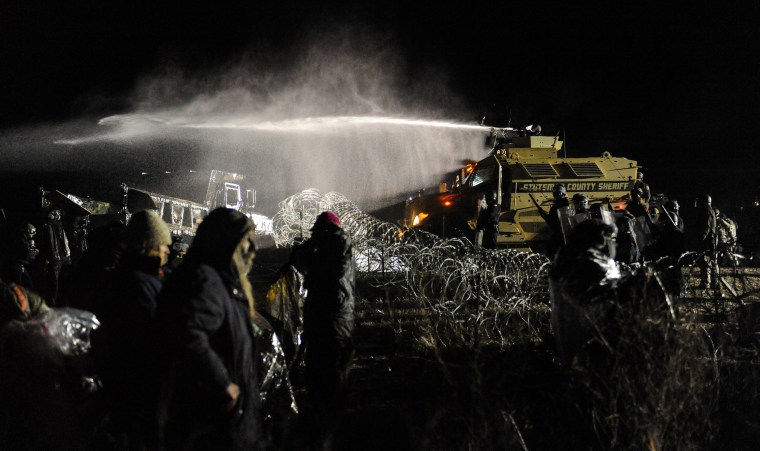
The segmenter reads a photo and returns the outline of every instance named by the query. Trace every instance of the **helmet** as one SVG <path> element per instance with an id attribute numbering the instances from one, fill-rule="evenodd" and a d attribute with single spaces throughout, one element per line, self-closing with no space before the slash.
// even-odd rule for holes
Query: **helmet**
<path id="1" fill-rule="evenodd" d="M 579 193 L 576 193 L 572 198 L 573 204 L 575 205 L 576 209 L 580 208 L 587 209 L 588 207 L 589 200 L 587 196 L 583 194 Z"/>
<path id="2" fill-rule="evenodd" d="M 562 183 L 558 183 L 554 185 L 553 190 L 553 196 L 556 198 L 563 198 L 567 197 L 566 188 L 566 186 Z"/>
<path id="3" fill-rule="evenodd" d="M 588 205 L 588 196 L 584 194 L 579 193 L 575 193 L 574 195 L 573 193 L 573 203 L 577 204 L 583 202 L 587 203 Z"/>
<path id="4" fill-rule="evenodd" d="M 496 202 L 496 193 L 493 191 L 488 190 L 490 191 L 485 192 L 485 200 L 488 205 L 492 204 Z"/>
<path id="5" fill-rule="evenodd" d="M 711 205 L 711 196 L 708 194 L 702 194 L 697 200 L 698 205 L 704 206 L 707 205 Z"/>
<path id="6" fill-rule="evenodd" d="M 675 200 L 668 200 L 664 205 L 664 209 L 669 212 L 673 212 L 676 213 L 679 211 L 680 207 L 677 201 Z"/>

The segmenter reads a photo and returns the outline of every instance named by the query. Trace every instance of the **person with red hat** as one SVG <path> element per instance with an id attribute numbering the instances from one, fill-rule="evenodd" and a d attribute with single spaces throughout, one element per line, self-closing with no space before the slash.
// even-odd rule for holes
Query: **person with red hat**
<path id="1" fill-rule="evenodd" d="M 311 230 L 312 234 L 307 241 L 293 249 L 292 264 L 304 274 L 304 285 L 307 291 L 304 307 L 304 331 L 306 374 L 306 387 L 313 420 L 312 426 L 317 428 L 315 440 L 323 440 L 337 423 L 341 408 L 344 387 L 354 352 L 352 339 L 354 326 L 354 293 L 355 289 L 354 266 L 351 240 L 343 228 L 337 215 L 326 210 L 318 216 Z"/>

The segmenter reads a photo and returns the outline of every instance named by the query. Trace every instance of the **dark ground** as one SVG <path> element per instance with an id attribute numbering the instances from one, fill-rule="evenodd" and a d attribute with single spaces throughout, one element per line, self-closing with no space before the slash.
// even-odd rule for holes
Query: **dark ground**
<path id="1" fill-rule="evenodd" d="M 333 449 L 604 449 L 591 426 L 587 402 L 569 372 L 557 362 L 550 336 L 537 343 L 502 348 L 485 346 L 474 349 L 465 346 L 439 349 L 424 343 L 427 316 L 420 306 L 397 299 L 392 294 L 365 284 L 358 282 L 360 296 L 356 304 L 356 356 L 349 380 L 347 409 L 333 440 Z M 682 301 L 682 310 L 697 314 L 720 347 L 720 396 L 711 414 L 715 427 L 711 437 L 703 442 L 705 449 L 755 449 L 760 440 L 760 425 L 756 420 L 760 407 L 760 393 L 756 383 L 760 377 L 756 342 L 739 331 L 741 304 L 733 299 L 711 300 L 708 293 L 691 291 Z M 254 285 L 259 300 L 289 255 L 288 249 L 263 249 L 257 254 Z M 743 303 L 751 306 L 757 299 L 760 286 L 760 271 L 746 267 Z M 297 373 L 293 377 L 297 398 L 304 396 Z M 735 284 L 735 278 L 725 270 L 728 283 Z"/>

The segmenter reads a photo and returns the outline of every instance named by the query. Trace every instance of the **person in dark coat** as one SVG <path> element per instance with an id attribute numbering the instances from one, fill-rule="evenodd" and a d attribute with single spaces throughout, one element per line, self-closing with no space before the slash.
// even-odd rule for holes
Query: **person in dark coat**
<path id="1" fill-rule="evenodd" d="M 98 316 L 98 312 L 102 311 L 104 301 L 103 294 L 111 291 L 112 285 L 121 257 L 124 252 L 124 236 L 127 226 L 118 221 L 113 221 L 92 231 L 88 238 L 88 249 L 70 273 L 60 294 L 65 298 L 64 302 L 71 307 L 92 312 Z"/>
<path id="2" fill-rule="evenodd" d="M 560 250 L 553 262 L 549 275 L 551 306 L 551 322 L 559 355 L 565 364 L 571 364 L 576 356 L 587 346 L 590 339 L 594 336 L 595 328 L 604 323 L 604 319 L 617 298 L 616 290 L 623 276 L 615 260 L 617 227 L 599 220 L 593 219 L 582 222 L 573 230 L 567 245 Z"/>
<path id="3" fill-rule="evenodd" d="M 484 194 L 487 207 L 481 211 L 478 217 L 476 229 L 483 232 L 482 243 L 482 247 L 486 249 L 497 249 L 497 240 L 499 233 L 499 223 L 500 207 L 497 203 L 496 194 L 494 191 L 488 191 Z"/>
<path id="4" fill-rule="evenodd" d="M 293 249 L 292 263 L 304 273 L 304 286 L 308 290 L 304 306 L 304 340 L 306 347 L 306 386 L 310 404 L 323 437 L 335 426 L 341 407 L 344 386 L 347 379 L 354 351 L 353 341 L 354 317 L 354 295 L 355 287 L 354 264 L 351 240 L 342 228 L 340 220 L 333 212 L 325 211 L 318 216 L 312 229 L 312 235 L 304 244 Z"/>
<path id="5" fill-rule="evenodd" d="M 152 405 L 157 393 L 150 392 L 158 385 L 154 375 L 156 367 L 152 359 L 154 344 L 153 332 L 156 310 L 156 299 L 162 287 L 162 267 L 167 263 L 171 241 L 170 232 L 165 222 L 153 211 L 138 211 L 131 216 L 125 231 L 125 251 L 114 274 L 111 290 L 94 309 L 103 326 L 95 333 L 103 338 L 95 341 L 101 361 L 103 383 L 110 402 L 110 420 L 109 429 L 127 449 L 136 450 L 155 447 L 157 443 L 156 418 Z"/>
<path id="6" fill-rule="evenodd" d="M 158 322 L 165 388 L 161 401 L 166 450 L 253 450 L 261 448 L 260 399 L 257 382 L 253 319 L 255 315 L 252 290 L 248 275 L 254 259 L 254 223 L 245 215 L 232 209 L 217 208 L 204 218 L 184 261 L 168 278 L 158 301 Z"/>
<path id="7" fill-rule="evenodd" d="M 667 258 L 671 264 L 677 263 L 679 259 L 686 251 L 686 243 L 683 232 L 679 230 L 677 216 L 674 212 L 664 210 L 662 214 L 662 228 L 655 243 L 647 249 L 648 256 L 647 260 L 656 260 L 660 258 Z"/>

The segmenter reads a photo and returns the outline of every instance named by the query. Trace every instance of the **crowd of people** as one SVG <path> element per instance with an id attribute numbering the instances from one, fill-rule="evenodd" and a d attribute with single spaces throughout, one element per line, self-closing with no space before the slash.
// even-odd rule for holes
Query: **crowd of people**
<path id="1" fill-rule="evenodd" d="M 542 252 L 552 261 L 550 280 L 552 303 L 552 324 L 560 355 L 568 364 L 587 336 L 583 326 L 594 308 L 607 308 L 610 302 L 593 302 L 594 298 L 609 297 L 626 279 L 646 264 L 656 265 L 664 287 L 673 295 L 683 294 L 684 284 L 681 268 L 686 265 L 694 265 L 700 268 L 700 288 L 719 298 L 723 296 L 719 270 L 720 252 L 736 245 L 736 223 L 712 207 L 712 196 L 705 194 L 695 200 L 689 223 L 684 222 L 678 201 L 674 199 L 654 199 L 650 187 L 643 181 L 643 173 L 639 172 L 624 205 L 607 201 L 590 204 L 588 196 L 577 192 L 569 199 L 565 183 L 556 183 L 553 188 L 553 202 L 548 212 L 533 198 L 537 211 L 547 225 L 548 236 Z M 476 228 L 482 235 L 482 247 L 496 250 L 499 231 L 499 208 L 494 191 L 484 193 L 485 207 L 480 209 Z"/>
<path id="2" fill-rule="evenodd" d="M 166 223 L 152 210 L 134 212 L 126 224 L 115 222 L 90 230 L 86 218 L 73 218 L 64 224 L 62 211 L 52 206 L 42 222 L 0 220 L 0 294 L 0 359 L 4 359 L 0 379 L 0 449 L 31 449 L 70 448 L 150 450 L 265 449 L 272 446 L 262 414 L 257 336 L 272 325 L 255 303 L 250 277 L 255 253 L 255 224 L 236 209 L 217 208 L 204 218 L 190 243 L 172 236 Z M 676 199 L 657 203 L 640 175 L 623 209 L 615 209 L 608 203 L 590 203 L 587 196 L 577 193 L 569 199 L 566 186 L 558 182 L 553 189 L 554 202 L 548 212 L 535 203 L 551 234 L 544 251 L 551 260 L 550 285 L 553 330 L 560 359 L 569 365 L 583 346 L 593 325 L 588 319 L 595 299 L 615 293 L 635 268 L 656 260 L 663 267 L 678 268 L 687 249 L 694 251 L 704 287 L 720 294 L 718 254 L 721 233 L 730 222 L 713 209 L 710 195 L 699 196 L 690 223 L 684 222 Z M 317 217 L 308 240 L 293 247 L 288 265 L 304 278 L 303 331 L 306 398 L 293 443 L 277 443 L 278 447 L 298 449 L 316 447 L 328 440 L 343 410 L 346 382 L 354 355 L 354 303 L 355 281 L 352 244 L 337 215 L 326 210 Z M 38 352 L 50 360 L 32 366 L 18 350 L 31 330 L 28 326 L 58 308 L 92 313 L 101 324 L 92 331 L 86 363 L 78 354 L 73 362 L 53 351 Z M 484 248 L 497 248 L 500 208 L 495 192 L 488 192 L 477 225 Z M 73 404 L 88 411 L 74 415 L 87 421 L 75 427 L 65 421 L 56 422 L 63 427 L 38 434 L 29 426 L 63 414 Z M 49 375 L 52 365 L 66 373 L 95 377 L 75 379 Z M 80 394 L 51 404 L 50 398 L 67 390 Z M 40 393 L 19 396 L 19 382 Z M 29 349 L 45 348 L 38 332 L 33 345 Z M 57 388 L 36 390 L 35 385 Z M 678 283 L 666 287 L 678 291 Z"/>
<path id="3" fill-rule="evenodd" d="M 654 310 L 670 311 L 670 318 L 677 318 L 677 307 L 667 300 L 668 296 L 678 296 L 684 293 L 683 265 L 697 265 L 700 269 L 700 288 L 716 298 L 723 297 L 719 269 L 719 252 L 722 247 L 735 245 L 736 225 L 713 209 L 711 196 L 703 195 L 696 198 L 690 224 L 683 220 L 677 200 L 672 199 L 658 204 L 654 203 L 648 187 L 640 176 L 630 193 L 624 209 L 616 210 L 609 205 L 598 203 L 588 206 L 588 197 L 577 193 L 569 203 L 564 185 L 556 184 L 554 188 L 554 204 L 549 214 L 539 209 L 553 233 L 546 252 L 552 261 L 549 284 L 552 304 L 552 327 L 559 357 L 567 364 L 571 364 L 581 355 L 599 361 L 599 349 L 611 350 L 611 344 L 624 326 L 615 322 L 622 297 L 635 303 L 624 308 L 632 308 L 657 292 L 662 299 Z M 589 346 L 597 346 L 598 350 L 589 352 Z M 653 282 L 656 288 L 645 287 Z"/>
<path id="4" fill-rule="evenodd" d="M 0 359 L 4 360 L 0 378 L 0 449 L 236 450 L 267 449 L 274 445 L 263 429 L 257 337 L 271 325 L 255 306 L 250 274 L 255 254 L 255 225 L 243 212 L 217 207 L 204 218 L 190 244 L 173 238 L 165 222 L 152 210 L 134 212 L 125 225 L 117 222 L 77 235 L 63 227 L 61 211 L 51 207 L 39 239 L 36 226 L 26 221 L 2 222 L 2 271 L 0 275 Z M 290 264 L 302 274 L 307 294 L 303 313 L 306 401 L 299 443 L 277 443 L 278 447 L 298 449 L 317 447 L 328 438 L 342 408 L 343 391 L 353 356 L 354 274 L 351 242 L 336 215 L 326 211 L 317 218 L 309 240 L 293 248 Z M 43 341 L 51 358 L 34 367 L 28 363 L 34 357 L 17 351 L 35 337 L 72 332 L 51 330 L 44 313 L 52 310 L 71 313 L 92 312 L 99 322 L 88 337 L 63 337 L 90 341 L 86 359 L 79 353 L 58 353 L 53 340 Z M 32 427 L 68 414 L 83 420 L 75 426 L 58 418 L 51 421 L 66 427 Z M 56 387 L 57 401 L 45 396 L 37 384 Z M 83 377 L 70 377 L 74 372 L 78 376 L 96 375 L 94 383 L 82 385 Z M 66 377 L 48 378 L 52 368 L 60 369 Z M 18 389 L 27 391 L 28 396 L 18 396 Z"/>
<path id="5" fill-rule="evenodd" d="M 701 267 L 702 287 L 712 289 L 719 293 L 718 274 L 718 252 L 721 247 L 736 244 L 736 224 L 712 207 L 712 198 L 708 195 L 702 195 L 695 200 L 691 218 L 694 222 L 687 225 L 683 219 L 678 201 L 671 199 L 655 203 L 648 185 L 643 182 L 643 176 L 640 172 L 623 208 L 615 208 L 609 203 L 600 202 L 589 205 L 589 197 L 578 192 L 569 200 L 565 184 L 556 183 L 553 190 L 554 201 L 548 213 L 536 202 L 536 207 L 548 226 L 550 236 L 543 253 L 553 260 L 560 250 L 569 243 L 579 224 L 589 220 L 605 223 L 613 229 L 610 233 L 614 236 L 615 250 L 611 256 L 616 262 L 628 265 L 640 264 L 646 261 L 663 261 L 672 265 L 676 265 L 688 250 L 697 254 L 696 262 Z"/>

